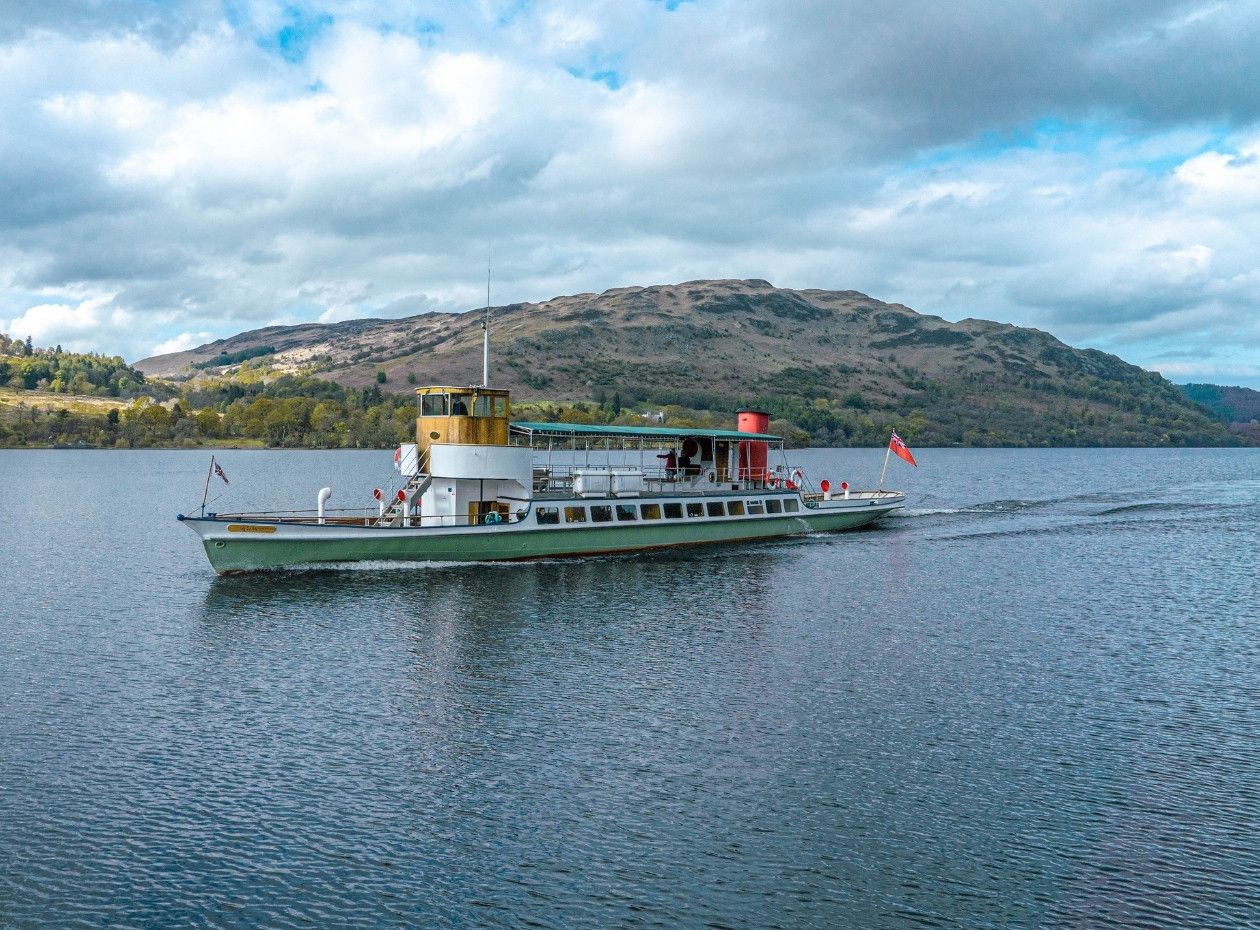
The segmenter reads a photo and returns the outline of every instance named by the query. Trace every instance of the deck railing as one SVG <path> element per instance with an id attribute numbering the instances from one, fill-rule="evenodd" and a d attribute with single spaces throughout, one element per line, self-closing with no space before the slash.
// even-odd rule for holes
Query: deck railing
<path id="1" fill-rule="evenodd" d="M 295 523 L 307 525 L 319 525 L 321 521 L 317 511 L 307 510 L 219 513 L 206 514 L 214 519 L 228 521 L 272 523 Z M 390 522 L 388 514 L 383 525 L 378 512 L 370 508 L 354 509 L 326 510 L 322 523 L 328 525 L 374 527 L 388 526 Z M 446 526 L 466 526 L 483 525 L 484 521 L 471 519 L 465 515 L 429 515 L 413 514 L 406 525 L 412 528 Z M 501 518 L 501 525 L 521 522 L 515 512 Z"/>
<path id="2" fill-rule="evenodd" d="M 750 469 L 741 469 L 739 474 L 733 476 L 729 469 L 695 465 L 675 468 L 655 467 L 634 470 L 642 472 L 645 494 L 677 493 L 695 489 L 697 493 L 711 492 L 716 484 L 719 490 L 730 490 L 729 485 L 738 484 L 738 490 L 749 491 L 772 489 L 768 477 L 753 478 Z M 533 489 L 535 493 L 566 492 L 571 490 L 575 473 L 617 470 L 620 466 L 599 466 L 576 464 L 539 467 L 533 468 Z"/>

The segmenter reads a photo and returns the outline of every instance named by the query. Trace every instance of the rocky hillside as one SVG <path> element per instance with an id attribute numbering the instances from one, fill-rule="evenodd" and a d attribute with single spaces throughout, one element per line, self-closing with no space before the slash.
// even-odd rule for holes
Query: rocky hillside
<path id="1" fill-rule="evenodd" d="M 784 290 L 759 280 L 728 280 L 618 289 L 492 309 L 492 382 L 513 389 L 517 399 L 635 403 L 725 411 L 747 404 L 763 405 L 823 443 L 860 444 L 885 441 L 889 424 L 920 444 L 1020 445 L 1118 445 L 1236 443 L 1226 424 L 1161 377 L 1099 351 L 1074 349 L 1042 331 L 973 319 L 952 323 L 852 291 Z M 385 388 L 403 392 L 411 383 L 479 383 L 481 310 L 458 314 L 428 314 L 397 320 L 366 320 L 259 329 L 181 353 L 150 358 L 135 363 L 147 375 L 206 378 L 239 369 L 315 374 L 352 387 L 378 383 L 383 371 Z"/>

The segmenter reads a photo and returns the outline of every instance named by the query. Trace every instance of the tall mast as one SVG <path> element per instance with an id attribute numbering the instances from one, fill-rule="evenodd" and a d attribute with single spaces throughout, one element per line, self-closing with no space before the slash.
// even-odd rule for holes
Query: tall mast
<path id="1" fill-rule="evenodd" d="M 490 339 L 489 328 L 490 302 L 490 255 L 488 250 L 487 265 L 487 283 L 485 312 L 482 325 L 483 333 L 483 387 L 489 387 L 489 357 Z"/>

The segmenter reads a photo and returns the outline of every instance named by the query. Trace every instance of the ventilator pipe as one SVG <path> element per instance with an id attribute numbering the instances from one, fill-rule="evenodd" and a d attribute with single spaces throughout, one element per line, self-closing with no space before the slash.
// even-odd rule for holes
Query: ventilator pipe
<path id="1" fill-rule="evenodd" d="M 408 498 L 406 490 L 400 489 L 397 493 L 397 499 L 401 506 L 403 518 L 403 527 L 410 527 L 410 507 L 408 503 Z"/>
<path id="2" fill-rule="evenodd" d="M 379 515 L 380 520 L 384 518 L 386 507 L 386 501 L 383 493 L 380 488 L 375 488 L 373 491 L 373 498 L 378 501 Z"/>
<path id="3" fill-rule="evenodd" d="M 850 493 L 849 485 L 846 481 L 841 483 L 841 488 L 843 492 L 844 499 L 849 499 Z"/>
<path id="4" fill-rule="evenodd" d="M 318 522 L 321 526 L 325 524 L 325 505 L 332 494 L 332 488 L 326 487 L 320 490 L 317 497 L 317 506 Z"/>
<path id="5" fill-rule="evenodd" d="M 820 488 L 826 501 L 830 501 L 832 498 L 830 481 L 827 479 L 823 479 L 820 483 Z"/>

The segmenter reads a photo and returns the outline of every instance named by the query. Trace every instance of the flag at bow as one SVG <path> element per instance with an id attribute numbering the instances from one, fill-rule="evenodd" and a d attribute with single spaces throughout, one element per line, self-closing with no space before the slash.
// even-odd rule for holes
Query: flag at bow
<path id="1" fill-rule="evenodd" d="M 212 458 L 212 465 L 215 474 L 223 480 L 225 484 L 230 484 L 229 480 L 221 466 Z"/>
<path id="2" fill-rule="evenodd" d="M 892 453 L 917 468 L 917 463 L 908 447 L 898 434 L 893 430 L 889 445 L 889 449 Z"/>

